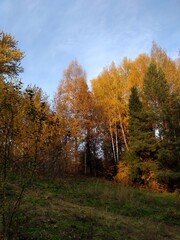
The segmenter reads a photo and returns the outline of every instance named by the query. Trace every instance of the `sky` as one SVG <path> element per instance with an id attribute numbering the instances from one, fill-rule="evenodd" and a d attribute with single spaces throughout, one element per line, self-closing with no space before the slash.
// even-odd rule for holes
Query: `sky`
<path id="1" fill-rule="evenodd" d="M 18 46 L 25 54 L 25 58 L 21 61 L 25 72 L 20 75 L 25 87 L 29 84 L 35 84 L 43 89 L 52 100 L 57 90 L 60 81 L 63 77 L 63 72 L 72 60 L 76 59 L 80 63 L 87 74 L 88 83 L 99 75 L 105 66 L 109 66 L 114 61 L 117 65 L 121 63 L 122 59 L 126 56 L 131 59 L 135 59 L 140 53 L 149 53 L 152 45 L 152 41 L 154 41 L 167 51 L 168 55 L 173 58 L 177 58 L 180 47 L 180 0 L 0 0 L 0 30 L 11 34 L 18 42 Z"/>

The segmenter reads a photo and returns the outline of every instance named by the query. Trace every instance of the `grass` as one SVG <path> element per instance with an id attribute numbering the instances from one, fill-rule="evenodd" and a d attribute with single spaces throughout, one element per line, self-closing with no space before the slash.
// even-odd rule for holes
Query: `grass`
<path id="1" fill-rule="evenodd" d="M 21 208 L 16 217 L 14 224 L 14 239 L 28 240 L 53 240 L 84 239 L 89 240 L 94 239 L 113 240 L 117 239 L 130 240 L 159 240 L 163 239 L 172 240 L 180 239 L 180 199 L 178 195 L 166 193 L 154 193 L 123 186 L 115 183 L 97 179 L 80 178 L 76 179 L 72 178 L 57 181 L 39 180 L 34 181 L 32 187 L 27 190 L 22 203 Z M 18 189 L 13 186 L 12 189 Z"/>

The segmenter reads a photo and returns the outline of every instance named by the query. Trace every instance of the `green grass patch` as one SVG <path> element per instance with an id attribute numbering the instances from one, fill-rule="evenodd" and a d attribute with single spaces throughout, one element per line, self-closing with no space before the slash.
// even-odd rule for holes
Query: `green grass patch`
<path id="1" fill-rule="evenodd" d="M 110 239 L 149 240 L 170 239 L 174 240 L 179 239 L 180 233 L 180 199 L 178 195 L 166 193 L 154 193 L 144 190 L 140 190 L 99 179 L 81 178 L 71 178 L 67 179 L 53 181 L 36 179 L 30 188 L 28 188 L 23 199 L 20 210 L 14 220 L 14 225 L 12 230 L 13 234 L 13 239 L 51 240 L 82 239 L 103 239 L 112 240 Z M 18 188 L 14 182 L 10 188 L 9 198 L 13 198 Z"/>

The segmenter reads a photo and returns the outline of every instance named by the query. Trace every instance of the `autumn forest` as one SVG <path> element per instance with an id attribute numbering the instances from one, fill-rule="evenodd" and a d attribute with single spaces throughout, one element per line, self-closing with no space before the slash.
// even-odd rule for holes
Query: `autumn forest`
<path id="1" fill-rule="evenodd" d="M 92 177 L 96 179 L 105 179 L 125 186 L 138 187 L 160 192 L 177 192 L 180 186 L 180 97 L 179 93 L 180 85 L 180 59 L 173 60 L 167 54 L 157 43 L 153 42 L 150 54 L 142 53 L 133 61 L 126 56 L 118 66 L 113 61 L 110 66 L 106 66 L 96 78 L 91 80 L 91 88 L 87 83 L 86 72 L 77 60 L 73 60 L 65 70 L 51 105 L 46 94 L 40 87 L 30 85 L 24 89 L 23 82 L 20 78 L 23 71 L 21 64 L 24 54 L 18 47 L 18 43 L 15 38 L 1 31 L 0 36 L 0 160 L 1 202 L 3 229 L 3 236 L 8 235 L 8 229 L 13 223 L 14 212 L 19 208 L 25 190 L 34 177 L 55 180 L 60 178 L 73 177 L 74 179 L 82 177 Z M 15 178 L 21 181 L 21 190 L 15 202 L 14 209 L 11 217 L 7 218 L 7 204 L 8 182 Z"/>

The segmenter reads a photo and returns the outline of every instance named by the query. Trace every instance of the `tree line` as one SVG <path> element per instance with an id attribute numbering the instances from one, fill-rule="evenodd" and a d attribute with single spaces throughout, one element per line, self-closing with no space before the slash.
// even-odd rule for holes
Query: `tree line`
<path id="1" fill-rule="evenodd" d="M 37 175 L 42 177 L 57 178 L 63 176 L 78 174 L 97 177 L 102 176 L 127 184 L 141 185 L 161 189 L 168 189 L 173 190 L 179 187 L 180 171 L 180 101 L 179 97 L 180 77 L 180 64 L 179 59 L 173 61 L 162 48 L 154 42 L 150 54 L 140 54 L 134 61 L 125 57 L 117 67 L 114 63 L 103 69 L 99 76 L 91 81 L 92 91 L 88 87 L 86 73 L 77 60 L 73 60 L 65 70 L 54 98 L 53 107 L 49 104 L 47 95 L 39 87 L 29 85 L 25 90 L 19 76 L 23 69 L 21 64 L 24 54 L 18 47 L 17 41 L 9 34 L 1 32 L 0 37 L 0 155 L 2 191 L 5 199 L 7 178 L 13 174 L 21 177 Z"/>

